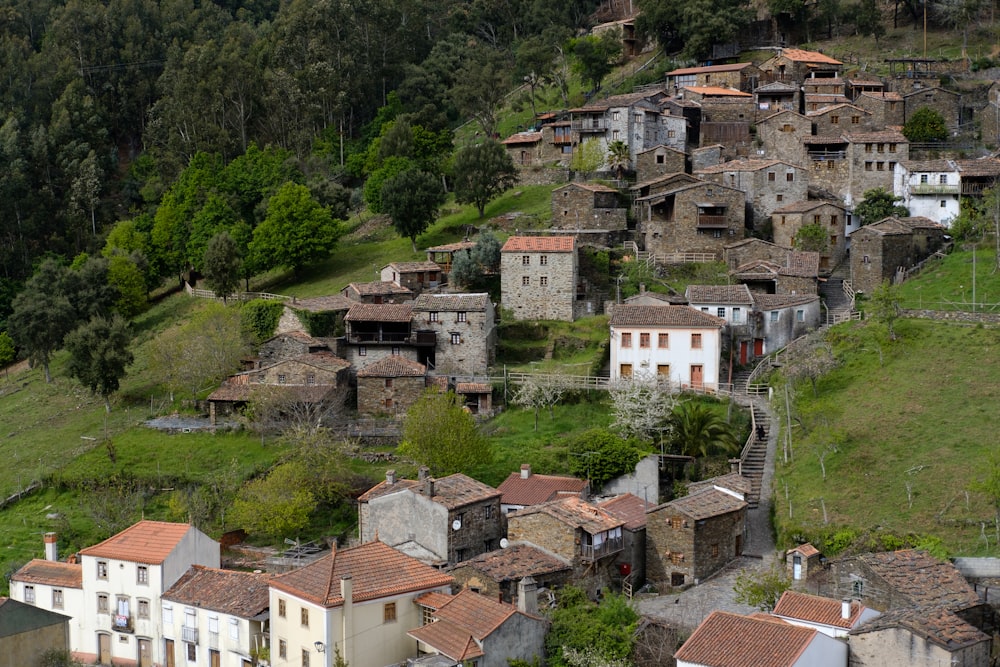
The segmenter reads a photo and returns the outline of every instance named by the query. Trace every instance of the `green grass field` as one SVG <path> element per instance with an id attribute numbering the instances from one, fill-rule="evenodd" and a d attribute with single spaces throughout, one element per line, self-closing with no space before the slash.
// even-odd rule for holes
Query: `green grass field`
<path id="1" fill-rule="evenodd" d="M 902 284 L 899 289 L 901 307 L 910 309 L 955 310 L 989 312 L 1000 312 L 1000 275 L 995 260 L 995 251 L 991 248 L 981 248 L 975 252 L 975 262 L 971 250 L 956 250 L 942 260 L 930 263 L 914 278 Z M 975 267 L 975 297 L 973 300 L 973 267 Z"/>

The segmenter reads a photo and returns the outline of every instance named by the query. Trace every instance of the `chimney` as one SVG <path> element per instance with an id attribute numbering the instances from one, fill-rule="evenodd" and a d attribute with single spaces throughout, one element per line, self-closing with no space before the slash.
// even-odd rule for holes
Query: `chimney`
<path id="1" fill-rule="evenodd" d="M 45 560 L 52 561 L 58 561 L 57 533 L 53 532 L 48 532 L 43 535 Z"/>
<path id="2" fill-rule="evenodd" d="M 639 286 L 639 290 L 640 294 L 644 294 L 646 291 L 646 287 L 645 283 L 640 283 Z"/>
<path id="3" fill-rule="evenodd" d="M 434 480 L 428 476 L 424 481 L 423 493 L 429 498 L 432 498 L 434 495 Z"/>
<path id="4" fill-rule="evenodd" d="M 429 468 L 426 466 L 421 466 L 418 470 L 418 481 L 424 481 L 429 478 Z"/>
<path id="5" fill-rule="evenodd" d="M 396 482 L 396 472 L 394 469 L 386 470 L 386 481 L 387 485 L 394 485 Z"/>
<path id="6" fill-rule="evenodd" d="M 354 659 L 353 650 L 353 588 L 351 575 L 347 574 L 341 578 L 341 595 L 343 600 L 341 636 L 343 639 L 343 649 L 342 654 L 345 661 Z"/>
<path id="7" fill-rule="evenodd" d="M 521 464 L 520 475 L 521 479 L 528 479 L 531 475 L 531 464 Z"/>
<path id="8" fill-rule="evenodd" d="M 533 614 L 538 614 L 537 584 L 531 576 L 527 576 L 518 581 L 518 598 L 517 607 L 522 613 Z"/>
<path id="9" fill-rule="evenodd" d="M 850 619 L 852 613 L 851 606 L 851 600 L 847 599 L 842 600 L 841 611 L 842 619 L 846 620 Z"/>

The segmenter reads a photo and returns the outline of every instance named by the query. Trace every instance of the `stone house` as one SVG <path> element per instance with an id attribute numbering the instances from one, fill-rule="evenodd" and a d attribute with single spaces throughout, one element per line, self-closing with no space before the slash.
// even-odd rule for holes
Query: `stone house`
<path id="1" fill-rule="evenodd" d="M 430 247 L 425 249 L 427 256 L 427 261 L 436 263 L 441 269 L 444 274 L 450 274 L 455 255 L 460 252 L 466 251 L 470 251 L 476 246 L 476 242 L 465 240 L 457 242 Z"/>
<path id="2" fill-rule="evenodd" d="M 770 294 L 754 292 L 754 316 L 751 322 L 752 349 L 748 349 L 747 339 L 740 340 L 739 363 L 744 365 L 750 359 L 754 359 L 783 348 L 794 340 L 819 327 L 822 322 L 822 312 L 819 294 Z"/>
<path id="3" fill-rule="evenodd" d="M 453 596 L 436 596 L 434 601 L 437 606 L 431 613 L 431 620 L 408 632 L 410 638 L 417 639 L 418 654 L 436 654 L 448 659 L 448 664 L 465 665 L 473 664 L 479 667 L 507 667 L 514 659 L 528 664 L 541 661 L 545 655 L 545 637 L 549 623 L 537 614 L 537 601 L 531 606 L 520 605 L 516 607 L 466 589 Z"/>
<path id="4" fill-rule="evenodd" d="M 981 197 L 986 189 L 996 186 L 1000 180 L 1000 159 L 992 155 L 979 158 L 971 159 L 959 159 L 955 160 L 961 179 L 961 196 L 966 197 Z"/>
<path id="5" fill-rule="evenodd" d="M 881 79 L 873 78 L 863 78 L 863 74 L 857 73 L 845 78 L 847 96 L 853 101 L 857 99 L 862 93 L 871 93 L 880 94 L 885 92 L 885 84 Z"/>
<path id="6" fill-rule="evenodd" d="M 436 344 L 433 348 L 427 348 L 422 362 L 440 375 L 486 375 L 489 366 L 494 362 L 497 339 L 494 307 L 487 293 L 425 293 L 418 296 L 412 305 L 412 325 L 426 338 L 434 336 Z"/>
<path id="7" fill-rule="evenodd" d="M 552 222 L 554 227 L 575 230 L 624 230 L 627 226 L 626 212 L 627 208 L 620 204 L 618 191 L 603 184 L 578 182 L 572 182 L 553 190 L 551 196 Z"/>
<path id="8" fill-rule="evenodd" d="M 413 299 L 414 295 L 413 291 L 394 282 L 381 280 L 363 283 L 352 282 L 340 291 L 343 296 L 356 302 L 376 304 L 388 303 L 395 304 L 404 303 Z"/>
<path id="9" fill-rule="evenodd" d="M 20 667 L 45 664 L 46 656 L 55 651 L 64 652 L 70 649 L 68 617 L 62 614 L 7 598 L 0 598 L 0 627 L 4 628 L 0 636 L 0 667 Z"/>
<path id="10" fill-rule="evenodd" d="M 912 665 L 946 665 L 958 667 L 988 667 L 993 664 L 991 657 L 991 636 L 963 620 L 958 614 L 942 608 L 925 609 L 917 607 L 889 611 L 851 631 L 848 637 L 852 666 L 865 667 L 908 667 Z"/>
<path id="11" fill-rule="evenodd" d="M 866 607 L 858 601 L 840 600 L 798 592 L 793 590 L 786 590 L 770 614 L 793 625 L 815 629 L 828 636 L 835 638 L 846 638 L 849 632 L 862 624 L 879 616 L 879 612 Z"/>
<path id="12" fill-rule="evenodd" d="M 521 167 L 532 166 L 541 163 L 543 158 L 543 139 L 541 131 L 528 131 L 516 133 L 500 142 L 507 151 L 516 166 Z"/>
<path id="13" fill-rule="evenodd" d="M 355 302 L 339 293 L 303 299 L 294 297 L 291 302 L 286 304 L 277 326 L 276 333 L 307 330 L 312 336 L 320 339 L 342 335 L 343 329 L 343 317 Z"/>
<path id="14" fill-rule="evenodd" d="M 660 505 L 648 511 L 646 521 L 646 536 L 647 550 L 646 561 L 647 579 L 652 582 L 676 587 L 699 583 L 742 554 L 746 531 L 745 519 L 747 504 L 741 494 L 718 486 L 713 487 Z"/>
<path id="15" fill-rule="evenodd" d="M 598 506 L 614 517 L 623 521 L 623 549 L 617 555 L 613 565 L 622 579 L 623 586 L 633 590 L 640 588 L 645 584 L 646 578 L 645 570 L 646 550 L 645 530 L 646 526 L 646 512 L 657 505 L 630 493 L 626 493 L 598 502 Z"/>
<path id="16" fill-rule="evenodd" d="M 814 111 L 807 111 L 806 115 L 813 124 L 813 134 L 821 136 L 839 136 L 846 131 L 867 131 L 875 129 L 872 122 L 872 114 L 863 108 L 850 104 L 842 103 L 824 107 Z"/>
<path id="17" fill-rule="evenodd" d="M 808 169 L 780 160 L 758 160 L 735 160 L 698 171 L 695 175 L 703 179 L 738 189 L 745 193 L 747 206 L 747 219 L 752 221 L 754 229 L 759 229 L 770 220 L 773 211 L 789 202 L 804 199 L 808 194 Z"/>
<path id="18" fill-rule="evenodd" d="M 806 581 L 814 570 L 818 572 L 822 569 L 821 553 L 810 543 L 804 543 L 785 551 L 786 573 L 787 578 L 792 581 L 792 586 L 798 586 L 797 582 Z"/>
<path id="19" fill-rule="evenodd" d="M 757 122 L 756 129 L 757 139 L 765 155 L 774 159 L 780 159 L 796 165 L 809 165 L 810 163 L 803 141 L 811 137 L 812 125 L 810 119 L 794 110 L 785 110 L 768 116 Z"/>
<path id="20" fill-rule="evenodd" d="M 497 549 L 504 535 L 500 509 L 501 492 L 460 473 L 437 479 L 431 477 L 426 468 L 420 468 L 417 481 L 396 479 L 394 471 L 388 471 L 384 480 L 360 496 L 358 502 L 360 540 L 364 542 L 379 540 L 426 563 L 438 566 L 457 564 L 480 554 Z"/>
<path id="21" fill-rule="evenodd" d="M 784 265 L 793 249 L 788 246 L 783 246 L 757 238 L 749 238 L 725 245 L 722 258 L 731 272 L 739 267 L 752 261 L 763 260 Z"/>
<path id="22" fill-rule="evenodd" d="M 648 181 L 669 174 L 686 171 L 687 156 L 684 150 L 664 145 L 660 145 L 641 151 L 636 155 L 635 168 L 637 181 Z"/>
<path id="23" fill-rule="evenodd" d="M 903 95 L 904 105 L 904 124 L 915 112 L 924 107 L 930 108 L 941 114 L 947 128 L 951 134 L 957 133 L 960 127 L 962 119 L 961 107 L 962 103 L 962 95 L 937 86 L 917 88 Z"/>
<path id="24" fill-rule="evenodd" d="M 1000 82 L 994 81 L 987 91 L 987 100 L 985 105 L 980 112 L 979 129 L 983 142 L 988 146 L 996 147 L 1000 141 Z"/>
<path id="25" fill-rule="evenodd" d="M 704 87 L 715 86 L 733 89 L 748 93 L 752 93 L 756 87 L 760 76 L 760 70 L 752 63 L 743 62 L 726 64 L 684 68 L 677 69 L 666 73 L 666 88 L 676 93 L 679 89 L 692 86 L 697 87 Z"/>
<path id="26" fill-rule="evenodd" d="M 363 367 L 357 373 L 357 409 L 359 414 L 368 416 L 381 415 L 404 415 L 422 395 L 427 385 L 425 365 L 397 355 L 390 355 Z"/>
<path id="27" fill-rule="evenodd" d="M 898 92 L 873 92 L 865 91 L 858 95 L 852 102 L 855 106 L 862 108 L 871 113 L 871 123 L 874 128 L 883 128 L 891 126 L 900 127 L 904 124 L 904 99 Z"/>
<path id="28" fill-rule="evenodd" d="M 865 191 L 875 188 L 882 188 L 889 192 L 893 192 L 895 167 L 898 162 L 909 159 L 909 142 L 901 132 L 894 130 L 885 130 L 878 132 L 844 134 L 844 138 L 847 142 L 847 159 L 850 164 L 850 177 L 847 187 L 841 187 L 840 192 L 846 205 L 851 206 L 863 200 Z"/>
<path id="29" fill-rule="evenodd" d="M 487 382 L 457 382 L 455 385 L 455 393 L 461 398 L 464 406 L 471 414 L 489 416 L 493 414 L 492 393 L 493 389 L 491 384 Z"/>
<path id="30" fill-rule="evenodd" d="M 536 505 L 571 496 L 585 499 L 589 489 L 588 481 L 573 477 L 549 475 L 533 473 L 530 464 L 522 464 L 519 472 L 512 473 L 496 488 L 501 494 L 501 510 L 504 515 L 528 506 Z"/>
<path id="31" fill-rule="evenodd" d="M 344 318 L 346 330 L 345 335 L 338 346 L 346 360 L 357 370 L 389 356 L 402 356 L 422 364 L 430 356 L 438 343 L 434 332 L 414 330 L 412 326 L 412 304 L 368 304 L 361 303 L 353 305 Z"/>
<path id="32" fill-rule="evenodd" d="M 830 637 L 815 629 L 795 626 L 763 614 L 756 614 L 748 617 L 722 611 L 712 611 L 674 655 L 677 667 L 745 667 L 749 665 L 766 665 L 770 667 L 848 667 L 848 648 L 845 642 Z"/>
<path id="33" fill-rule="evenodd" d="M 808 96 L 812 94 L 825 95 L 842 96 L 846 97 L 846 80 L 838 76 L 831 77 L 810 77 L 805 79 L 802 83 L 803 92 Z"/>
<path id="34" fill-rule="evenodd" d="M 832 94 L 808 93 L 804 95 L 803 111 L 807 113 L 820 111 L 827 107 L 850 103 L 848 99 L 844 94 Z"/>
<path id="35" fill-rule="evenodd" d="M 506 547 L 478 555 L 452 567 L 448 571 L 455 579 L 456 586 L 474 591 L 493 599 L 518 604 L 518 582 L 527 577 L 531 577 L 537 585 L 537 592 L 548 591 L 564 586 L 569 582 L 572 572 L 570 562 L 527 543 L 509 543 Z"/>
<path id="36" fill-rule="evenodd" d="M 610 363 L 612 380 L 634 377 L 655 377 L 681 388 L 690 386 L 710 388 L 718 387 L 720 369 L 721 333 L 725 320 L 686 306 L 646 306 L 620 305 L 615 308 L 610 320 Z"/>
<path id="37" fill-rule="evenodd" d="M 659 136 L 661 140 L 659 144 L 646 148 L 647 151 L 660 145 L 674 150 L 682 152 L 686 151 L 688 145 L 689 125 L 689 119 L 684 115 L 673 114 L 666 110 L 661 113 L 659 118 L 660 130 Z M 639 155 L 645 151 L 638 151 L 633 157 L 633 162 L 638 172 Z"/>
<path id="38" fill-rule="evenodd" d="M 625 522 L 614 517 L 604 510 L 577 497 L 568 497 L 524 508 L 507 515 L 508 540 L 513 543 L 530 543 L 570 563 L 573 571 L 571 582 L 585 590 L 593 598 L 613 581 L 613 564 L 624 547 L 622 528 Z"/>
<path id="39" fill-rule="evenodd" d="M 258 368 L 283 359 L 295 358 L 314 353 L 327 352 L 331 351 L 327 342 L 315 338 L 300 329 L 276 334 L 262 343 L 258 352 L 258 358 L 254 366 Z"/>
<path id="40" fill-rule="evenodd" d="M 704 253 L 720 256 L 724 245 L 744 237 L 746 228 L 746 194 L 739 189 L 699 180 L 694 182 L 678 182 L 674 185 L 657 186 L 650 195 L 638 197 L 635 202 L 639 233 L 644 239 L 645 249 L 656 254 L 681 253 Z"/>
<path id="41" fill-rule="evenodd" d="M 761 63 L 759 67 L 762 73 L 761 82 L 778 81 L 795 83 L 802 85 L 806 84 L 806 79 L 814 77 L 839 77 L 843 68 L 843 63 L 820 52 L 789 48 L 779 49 L 777 54 Z"/>
<path id="42" fill-rule="evenodd" d="M 568 164 L 572 156 L 573 150 L 580 136 L 574 133 L 571 120 L 562 119 L 544 123 L 541 128 L 542 140 L 540 150 L 542 161 L 546 163 L 555 163 Z"/>
<path id="43" fill-rule="evenodd" d="M 960 214 L 961 186 L 961 174 L 955 161 L 944 159 L 936 160 L 908 160 L 897 163 L 895 173 L 893 194 L 902 198 L 901 205 L 907 208 L 911 216 L 924 217 L 947 226 Z"/>
<path id="44" fill-rule="evenodd" d="M 423 611 L 417 600 L 427 593 L 448 594 L 453 580 L 450 576 L 394 549 L 379 541 L 372 541 L 350 548 L 341 549 L 333 548 L 330 554 L 270 580 L 270 664 L 274 667 L 289 667 L 303 665 L 330 665 L 336 652 L 352 667 L 375 667 L 404 662 L 414 654 L 415 645 L 407 631 L 422 624 Z"/>
<path id="45" fill-rule="evenodd" d="M 578 268 L 575 236 L 510 236 L 501 250 L 501 284 L 502 304 L 519 320 L 552 320 L 573 321 L 575 317 L 574 307 L 577 292 Z"/>
<path id="46" fill-rule="evenodd" d="M 886 280 L 895 283 L 901 281 L 901 273 L 935 252 L 942 246 L 945 228 L 929 220 L 921 218 L 890 218 L 865 226 L 852 233 L 851 278 L 854 289 L 860 293 L 871 294 Z"/>
<path id="47" fill-rule="evenodd" d="M 708 146 L 695 147 L 690 151 L 691 159 L 691 170 L 696 171 L 716 165 L 720 164 L 724 161 L 723 154 L 726 148 L 720 144 L 716 144 Z"/>
<path id="48" fill-rule="evenodd" d="M 768 118 L 778 113 L 786 111 L 794 113 L 800 113 L 802 106 L 802 100 L 800 87 L 796 85 L 779 81 L 775 81 L 759 86 L 754 92 L 756 120 L 759 121 Z"/>
<path id="49" fill-rule="evenodd" d="M 689 307 L 725 320 L 726 327 L 731 331 L 736 327 L 746 327 L 753 305 L 753 298 L 747 286 L 742 284 L 733 285 L 688 285 L 685 294 Z"/>
<path id="50" fill-rule="evenodd" d="M 627 145 L 632 159 L 640 151 L 666 142 L 661 121 L 661 111 L 658 103 L 666 94 L 661 91 L 652 93 L 636 93 L 613 96 L 599 100 L 594 100 L 583 107 L 570 110 L 573 135 L 577 144 L 592 140 L 598 141 L 603 155 L 607 155 L 609 143 L 621 141 Z"/>
<path id="51" fill-rule="evenodd" d="M 693 134 L 698 146 L 721 144 L 725 156 L 731 159 L 738 155 L 748 153 L 751 140 L 750 128 L 755 116 L 755 107 L 753 95 L 738 90 L 713 86 L 707 87 L 683 87 L 679 94 L 684 100 L 695 102 L 700 106 L 700 116 L 697 132 Z"/>
<path id="52" fill-rule="evenodd" d="M 837 267 L 846 256 L 847 248 L 846 228 L 847 210 L 840 203 L 824 200 L 796 200 L 776 209 L 772 214 L 772 229 L 775 243 L 782 246 L 795 247 L 795 238 L 801 228 L 807 225 L 820 225 L 826 233 L 827 243 L 825 250 L 819 251 L 820 259 L 819 267 L 821 271 L 830 271 Z"/>
<path id="53" fill-rule="evenodd" d="M 740 253 L 746 256 L 746 261 L 733 268 L 729 272 L 732 280 L 747 285 L 753 293 L 796 295 L 814 295 L 818 293 L 819 253 L 796 251 L 786 248 L 784 255 L 773 260 L 753 257 L 753 253 Z"/>
<path id="54" fill-rule="evenodd" d="M 849 142 L 844 136 L 809 136 L 801 138 L 806 155 L 806 162 L 810 167 L 809 183 L 812 188 L 823 193 L 829 198 L 844 198 L 851 185 L 851 181 L 854 171 L 854 165 L 848 154 Z"/>
<path id="55" fill-rule="evenodd" d="M 413 262 L 393 262 L 381 268 L 381 282 L 392 282 L 409 289 L 416 294 L 430 288 L 436 287 L 444 283 L 444 278 L 440 266 L 430 261 L 417 261 Z"/>

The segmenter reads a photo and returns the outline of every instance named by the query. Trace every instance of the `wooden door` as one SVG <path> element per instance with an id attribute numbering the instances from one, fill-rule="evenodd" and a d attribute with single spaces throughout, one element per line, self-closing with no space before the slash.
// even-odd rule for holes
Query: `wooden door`
<path id="1" fill-rule="evenodd" d="M 99 634 L 98 637 L 99 647 L 98 656 L 99 664 L 111 664 L 111 636 L 107 634 Z"/>
<path id="2" fill-rule="evenodd" d="M 139 667 L 153 667 L 153 662 L 151 652 L 151 639 L 138 638 L 138 661 Z"/>
<path id="3" fill-rule="evenodd" d="M 698 364 L 696 365 L 691 365 L 690 370 L 690 381 L 692 386 L 698 388 L 703 387 L 703 365 Z"/>
<path id="4" fill-rule="evenodd" d="M 620 364 L 620 377 L 625 378 L 632 378 L 632 364 Z"/>
<path id="5" fill-rule="evenodd" d="M 754 356 L 757 357 L 763 356 L 764 352 L 764 340 L 760 338 L 756 338 L 754 341 Z"/>
<path id="6" fill-rule="evenodd" d="M 748 358 L 749 342 L 744 340 L 745 341 L 740 341 L 740 359 L 739 364 L 743 365 L 747 364 Z"/>
<path id="7" fill-rule="evenodd" d="M 215 650 L 209 650 L 209 667 L 220 667 L 220 655 L 219 651 Z"/>
<path id="8" fill-rule="evenodd" d="M 175 655 L 174 640 L 170 639 L 164 639 L 164 663 L 165 667 L 175 667 Z"/>

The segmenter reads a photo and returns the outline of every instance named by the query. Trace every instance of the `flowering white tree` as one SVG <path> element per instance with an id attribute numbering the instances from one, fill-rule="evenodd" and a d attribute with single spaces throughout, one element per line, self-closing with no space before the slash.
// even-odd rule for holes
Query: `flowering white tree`
<path id="1" fill-rule="evenodd" d="M 554 418 L 554 406 L 562 397 L 566 389 L 565 379 L 557 375 L 538 375 L 529 377 L 516 389 L 512 400 L 514 404 L 534 410 L 534 430 L 537 431 L 539 411 L 546 406 L 550 412 L 550 418 Z"/>
<path id="2" fill-rule="evenodd" d="M 650 374 L 636 374 L 629 378 L 622 378 L 614 381 L 609 385 L 609 390 L 614 418 L 611 428 L 624 438 L 634 437 L 651 439 L 655 433 L 662 433 L 669 428 L 669 418 L 678 402 L 678 398 L 669 382 L 659 382 L 657 376 Z"/>

